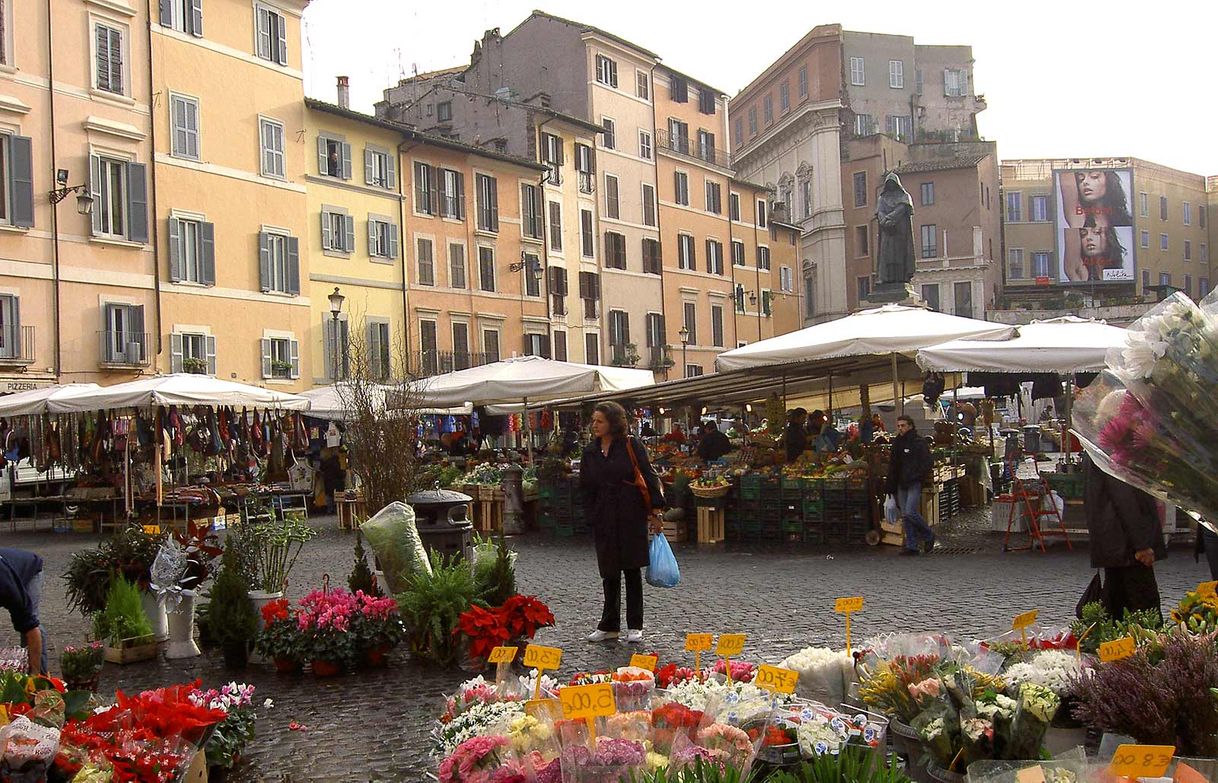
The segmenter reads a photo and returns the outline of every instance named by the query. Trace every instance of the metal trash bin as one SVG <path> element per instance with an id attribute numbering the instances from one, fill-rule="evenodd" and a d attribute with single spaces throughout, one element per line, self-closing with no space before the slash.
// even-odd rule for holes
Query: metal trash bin
<path id="1" fill-rule="evenodd" d="M 405 502 L 412 507 L 416 515 L 416 525 L 421 540 L 429 555 L 433 549 L 445 557 L 465 558 L 471 544 L 472 524 L 467 518 L 468 505 L 473 498 L 463 493 L 440 489 L 437 481 L 433 489 L 417 492 L 407 497 Z"/>
<path id="2" fill-rule="evenodd" d="M 1041 452 L 1041 434 L 1039 426 L 1031 425 L 1023 427 L 1024 441 L 1024 452 L 1030 454 L 1035 454 Z"/>

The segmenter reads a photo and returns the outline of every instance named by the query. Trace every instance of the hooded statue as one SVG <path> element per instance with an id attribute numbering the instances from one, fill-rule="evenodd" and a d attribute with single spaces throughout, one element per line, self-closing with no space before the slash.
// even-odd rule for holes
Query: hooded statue
<path id="1" fill-rule="evenodd" d="M 915 260 L 912 230 L 912 202 L 909 193 L 904 190 L 897 174 L 891 171 L 886 177 L 875 214 L 879 224 L 877 263 L 876 271 L 879 284 L 904 284 L 911 280 L 915 272 Z"/>

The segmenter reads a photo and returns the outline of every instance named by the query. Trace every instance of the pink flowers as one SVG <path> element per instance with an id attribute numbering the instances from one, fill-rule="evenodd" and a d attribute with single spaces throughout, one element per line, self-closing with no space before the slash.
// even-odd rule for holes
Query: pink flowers
<path id="1" fill-rule="evenodd" d="M 755 674 L 755 666 L 751 663 L 740 661 L 731 661 L 731 678 L 733 682 L 751 682 Z M 725 659 L 718 659 L 715 664 L 714 668 L 714 672 L 720 674 L 726 674 Z"/>
<path id="2" fill-rule="evenodd" d="M 941 691 L 941 681 L 936 677 L 930 677 L 918 683 L 913 683 L 908 686 L 909 693 L 917 703 L 927 699 L 939 698 Z"/>
<path id="3" fill-rule="evenodd" d="M 474 773 L 493 769 L 499 765 L 498 750 L 510 745 L 508 738 L 503 736 L 480 736 L 469 739 L 459 745 L 453 753 L 441 762 L 439 769 L 439 783 L 464 783 L 474 779 Z M 487 776 L 478 776 L 484 780 Z"/>
<path id="4" fill-rule="evenodd" d="M 397 611 L 396 601 L 390 597 L 379 598 L 367 595 L 361 590 L 354 594 L 339 588 L 324 592 L 316 589 L 300 601 L 301 610 L 296 618 L 300 631 L 312 629 L 332 629 L 345 632 L 349 630 L 352 622 L 360 617 L 380 621 L 386 620 Z"/>

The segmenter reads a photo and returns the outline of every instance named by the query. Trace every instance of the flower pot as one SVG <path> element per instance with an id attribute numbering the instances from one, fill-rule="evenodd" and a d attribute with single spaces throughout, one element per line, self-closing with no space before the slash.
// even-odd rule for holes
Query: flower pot
<path id="1" fill-rule="evenodd" d="M 374 668 L 382 668 L 388 666 L 388 655 L 391 648 L 387 645 L 378 645 L 378 646 L 365 650 L 365 665 Z"/>
<path id="2" fill-rule="evenodd" d="M 65 680 L 65 687 L 69 690 L 96 692 L 98 687 L 100 673 L 88 678 L 82 679 L 71 679 Z"/>
<path id="3" fill-rule="evenodd" d="M 264 623 L 261 610 L 266 605 L 283 597 L 284 593 L 282 591 L 274 592 L 269 592 L 258 590 L 250 590 L 248 594 L 254 610 L 257 620 L 257 627 L 258 631 L 262 631 L 264 627 Z"/>
<path id="4" fill-rule="evenodd" d="M 952 772 L 946 769 L 939 767 L 936 762 L 930 761 L 925 768 L 930 779 L 936 783 L 965 783 L 966 779 L 966 774 Z"/>
<path id="5" fill-rule="evenodd" d="M 276 671 L 282 673 L 295 673 L 301 670 L 302 664 L 298 661 L 292 658 L 280 657 L 275 657 L 273 661 Z"/>
<path id="6" fill-rule="evenodd" d="M 225 666 L 229 668 L 243 668 L 247 665 L 249 656 L 248 647 L 245 643 L 231 643 L 223 646 L 222 651 Z"/>
<path id="7" fill-rule="evenodd" d="M 331 677 L 339 675 L 342 671 L 342 666 L 338 663 L 332 661 L 322 660 L 312 660 L 311 665 L 312 671 L 315 676 L 322 677 Z"/>
<path id="8" fill-rule="evenodd" d="M 167 613 L 168 621 L 169 641 L 165 654 L 167 659 L 179 659 L 199 656 L 201 652 L 193 637 L 196 600 L 196 595 L 193 591 L 185 590 L 181 592 L 181 599 L 177 606 L 174 610 Z"/>
<path id="9" fill-rule="evenodd" d="M 152 628 L 153 636 L 157 642 L 167 641 L 169 637 L 167 613 L 163 599 L 155 593 L 146 590 L 141 592 L 141 601 L 145 613 Z"/>
<path id="10" fill-rule="evenodd" d="M 906 759 L 916 761 L 920 754 L 922 746 L 921 737 L 913 727 L 896 719 L 890 719 L 888 735 L 893 752 Z"/>

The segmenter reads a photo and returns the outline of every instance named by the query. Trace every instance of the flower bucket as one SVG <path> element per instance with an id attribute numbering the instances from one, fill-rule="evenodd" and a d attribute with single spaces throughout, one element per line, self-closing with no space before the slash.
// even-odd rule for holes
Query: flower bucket
<path id="1" fill-rule="evenodd" d="M 156 593 L 145 590 L 140 593 L 142 606 L 152 628 L 152 632 L 156 642 L 164 642 L 168 640 L 169 636 L 167 613 L 164 602 Z"/>
<path id="2" fill-rule="evenodd" d="M 934 761 L 930 761 L 926 766 L 926 771 L 931 781 L 938 783 L 965 783 L 966 779 L 966 774 L 956 773 L 940 767 Z"/>
<path id="3" fill-rule="evenodd" d="M 276 657 L 273 661 L 274 666 L 277 672 L 284 673 L 295 673 L 300 671 L 302 667 L 301 663 L 291 658 Z"/>
<path id="4" fill-rule="evenodd" d="M 338 676 L 342 671 L 342 666 L 338 663 L 332 661 L 320 660 L 313 660 L 311 666 L 313 674 L 318 677 L 331 677 Z"/>
<path id="5" fill-rule="evenodd" d="M 278 599 L 282 598 L 284 594 L 282 591 L 276 592 L 269 592 L 257 590 L 250 590 L 248 594 L 254 610 L 257 620 L 257 628 L 260 633 L 264 628 L 264 623 L 261 610 L 266 605 Z"/>
<path id="6" fill-rule="evenodd" d="M 194 639 L 194 625 L 196 602 L 196 593 L 189 590 L 182 590 L 180 601 L 175 609 L 167 613 L 168 620 L 169 642 L 165 654 L 167 659 L 179 659 L 199 656 L 201 652 Z"/>
<path id="7" fill-rule="evenodd" d="M 888 735 L 893 752 L 904 758 L 916 761 L 920 753 L 922 746 L 921 737 L 913 727 L 892 717 L 890 721 Z"/>
<path id="8" fill-rule="evenodd" d="M 97 692 L 100 674 L 96 674 L 89 678 L 78 680 L 71 679 L 65 681 L 65 685 L 68 690 L 76 690 L 93 692 Z"/>

